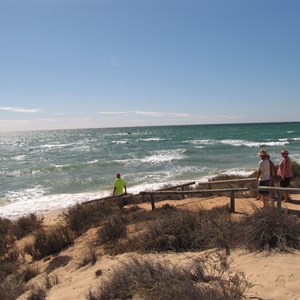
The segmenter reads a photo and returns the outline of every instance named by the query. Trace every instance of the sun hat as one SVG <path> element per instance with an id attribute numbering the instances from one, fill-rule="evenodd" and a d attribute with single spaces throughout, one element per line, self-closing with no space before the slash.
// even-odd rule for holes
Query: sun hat
<path id="1" fill-rule="evenodd" d="M 281 149 L 281 154 L 287 154 L 288 156 L 289 153 L 287 149 L 283 149 L 282 151 Z"/>
<path id="2" fill-rule="evenodd" d="M 268 154 L 266 150 L 260 150 L 260 152 L 258 154 L 261 156 L 267 156 Z"/>

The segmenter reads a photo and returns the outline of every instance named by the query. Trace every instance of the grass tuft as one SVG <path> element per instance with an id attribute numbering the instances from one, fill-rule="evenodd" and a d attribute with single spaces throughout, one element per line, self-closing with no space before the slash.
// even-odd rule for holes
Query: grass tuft
<path id="1" fill-rule="evenodd" d="M 247 216 L 241 223 L 240 230 L 240 236 L 244 238 L 241 241 L 245 246 L 251 250 L 268 250 L 277 249 L 281 251 L 287 251 L 292 248 L 295 249 L 300 249 L 300 227 L 298 219 L 291 215 L 289 215 L 283 210 L 278 209 L 274 207 L 267 207 L 262 209 L 256 209 L 255 213 Z"/>
<path id="2" fill-rule="evenodd" d="M 71 231 L 68 227 L 61 226 L 57 226 L 47 231 L 43 230 L 39 230 L 34 233 L 34 240 L 32 244 L 27 244 L 24 249 L 26 253 L 30 255 L 35 259 L 40 259 L 46 256 L 53 254 L 59 253 L 63 249 L 73 244 L 74 239 L 73 235 Z"/>
<path id="3" fill-rule="evenodd" d="M 70 229 L 78 234 L 81 234 L 90 228 L 93 227 L 99 226 L 107 216 L 112 214 L 120 210 L 118 204 L 112 201 L 113 202 L 103 202 L 88 204 L 87 205 L 83 204 L 78 204 L 69 208 L 68 211 L 63 214 L 63 217 L 67 225 Z"/>
<path id="4" fill-rule="evenodd" d="M 20 239 L 37 230 L 42 228 L 43 222 L 43 218 L 38 217 L 36 214 L 32 213 L 31 214 L 21 217 L 14 222 L 13 231 L 13 232 L 17 239 Z"/>
<path id="5" fill-rule="evenodd" d="M 252 286 L 246 281 L 243 273 L 238 273 L 232 274 L 229 270 L 224 268 L 220 262 L 218 268 L 215 268 L 216 260 L 207 260 L 205 264 L 202 262 L 192 261 L 191 265 L 184 267 L 175 266 L 166 261 L 162 262 L 156 260 L 132 258 L 126 263 L 119 268 L 108 278 L 101 284 L 96 291 L 89 290 L 86 299 L 91 300 L 134 299 L 154 299 L 163 300 L 187 299 L 191 300 L 206 299 L 243 299 L 245 292 Z M 209 269 L 214 270 L 212 274 L 207 273 Z M 207 264 L 213 264 L 208 267 Z"/>

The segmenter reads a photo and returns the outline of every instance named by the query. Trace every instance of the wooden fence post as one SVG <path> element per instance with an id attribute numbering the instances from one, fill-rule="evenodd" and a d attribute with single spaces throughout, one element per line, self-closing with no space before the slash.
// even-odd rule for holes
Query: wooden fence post
<path id="1" fill-rule="evenodd" d="M 235 194 L 233 190 L 231 191 L 230 200 L 230 212 L 235 212 Z"/>
<path id="2" fill-rule="evenodd" d="M 280 208 L 281 208 L 282 195 L 280 190 L 279 192 L 278 190 L 277 195 L 277 207 Z"/>
<path id="3" fill-rule="evenodd" d="M 150 194 L 151 202 L 152 211 L 153 210 L 155 210 L 154 195 L 152 194 Z"/>

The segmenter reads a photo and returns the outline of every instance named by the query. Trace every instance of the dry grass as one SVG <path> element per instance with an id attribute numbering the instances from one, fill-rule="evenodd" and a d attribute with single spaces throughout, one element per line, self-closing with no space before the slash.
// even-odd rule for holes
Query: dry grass
<path id="1" fill-rule="evenodd" d="M 67 226 L 73 231 L 78 234 L 81 234 L 87 230 L 92 227 L 98 226 L 105 220 L 107 216 L 112 214 L 120 210 L 117 201 L 112 201 L 110 202 L 104 202 L 94 203 L 86 205 L 82 204 L 78 204 L 74 206 L 69 208 L 68 211 L 63 214 L 63 217 Z"/>
<path id="2" fill-rule="evenodd" d="M 42 228 L 43 222 L 43 218 L 39 217 L 35 214 L 31 213 L 31 214 L 21 217 L 14 222 L 13 225 L 13 234 L 17 237 L 15 238 L 20 239 L 37 230 Z"/>
<path id="3" fill-rule="evenodd" d="M 17 279 L 18 277 L 18 281 L 25 282 L 27 282 L 33 278 L 39 275 L 40 273 L 38 268 L 36 267 L 27 266 L 18 274 Z"/>
<path id="4" fill-rule="evenodd" d="M 194 251 L 201 251 L 214 248 L 223 249 L 229 254 L 232 249 L 239 248 L 245 248 L 255 251 L 276 249 L 280 251 L 287 251 L 300 248 L 300 227 L 299 220 L 283 211 L 273 207 L 269 207 L 265 209 L 254 208 L 254 213 L 241 216 L 237 219 L 230 214 L 227 206 L 215 208 L 211 210 L 200 209 L 196 212 L 187 211 L 166 206 L 151 212 L 142 212 L 135 218 L 133 233 L 125 236 L 120 235 L 118 239 L 103 239 L 104 250 L 110 254 L 117 254 L 135 251 L 146 253 L 155 251 L 158 252 L 173 251 L 177 252 Z M 111 233 L 113 238 L 116 234 L 114 229 Z"/>
<path id="5" fill-rule="evenodd" d="M 98 244 L 101 244 L 108 241 L 112 241 L 117 239 L 126 235 L 126 227 L 123 219 L 122 218 L 121 214 L 119 213 L 120 214 L 115 214 L 109 217 L 98 230 Z"/>
<path id="6" fill-rule="evenodd" d="M 77 263 L 77 267 L 80 268 L 85 266 L 89 264 L 93 265 L 97 262 L 97 258 L 96 251 L 93 249 L 89 248 L 83 257 L 78 260 Z"/>
<path id="7" fill-rule="evenodd" d="M 215 208 L 209 211 L 202 209 L 196 212 L 186 211 L 168 206 L 147 213 L 153 217 L 143 226 L 143 230 L 138 234 L 125 238 L 116 244 L 111 245 L 107 245 L 106 250 L 113 254 L 135 251 L 146 252 L 159 251 L 157 252 L 172 251 L 179 252 L 199 250 L 205 250 L 213 248 L 218 248 L 225 249 L 229 252 L 234 243 L 234 238 L 236 222 L 232 218 L 227 207 Z M 137 228 L 142 226 L 136 225 Z"/>
<path id="8" fill-rule="evenodd" d="M 266 250 L 277 249 L 281 251 L 287 251 L 291 249 L 300 249 L 300 227 L 299 220 L 293 216 L 282 210 L 280 210 L 274 207 L 267 207 L 262 210 L 255 208 L 255 214 L 249 214 L 241 221 L 240 232 L 240 237 L 242 237 L 240 243 L 251 250 Z"/>
<path id="9" fill-rule="evenodd" d="M 25 287 L 23 283 L 18 281 L 17 280 L 12 278 L 13 279 L 1 279 L 0 282 L 0 299 L 10 300 L 14 300 L 18 298 L 25 290 Z"/>
<path id="10" fill-rule="evenodd" d="M 64 226 L 57 226 L 46 231 L 42 229 L 34 233 L 34 239 L 33 243 L 27 244 L 25 247 L 25 252 L 37 260 L 49 255 L 59 253 L 63 249 L 73 244 L 74 240 L 73 234 L 69 228 Z"/>
<path id="11" fill-rule="evenodd" d="M 174 265 L 167 261 L 162 261 L 148 259 L 144 258 L 140 259 L 132 257 L 129 262 L 125 263 L 119 268 L 114 270 L 113 274 L 100 285 L 97 290 L 92 293 L 91 289 L 86 297 L 89 300 L 133 299 L 158 300 L 176 300 L 187 299 L 191 300 L 208 299 L 220 299 L 224 300 L 235 299 L 243 299 L 243 295 L 251 286 L 245 279 L 242 273 L 231 274 L 228 263 L 224 263 L 225 257 L 200 259 L 191 261 L 189 265 L 185 267 L 181 267 Z"/>

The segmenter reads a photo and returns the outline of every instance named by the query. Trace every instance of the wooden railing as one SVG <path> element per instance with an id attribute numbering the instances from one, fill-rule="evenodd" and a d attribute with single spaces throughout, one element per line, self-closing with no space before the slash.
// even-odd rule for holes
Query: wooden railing
<path id="1" fill-rule="evenodd" d="M 181 190 L 184 190 L 185 187 L 190 186 L 195 184 L 195 181 L 191 182 L 190 182 L 182 184 L 177 185 L 164 188 L 156 190 L 159 191 L 164 191 L 178 189 L 176 188 L 181 188 Z"/>
<path id="2" fill-rule="evenodd" d="M 276 194 L 277 207 L 280 208 L 282 207 L 282 192 L 284 192 L 286 191 L 292 194 L 300 194 L 300 188 L 294 188 L 286 187 L 288 188 L 281 187 L 277 187 L 259 186 L 258 189 L 262 191 L 266 191 L 275 192 Z M 298 215 L 300 215 L 300 211 L 298 210 L 287 209 L 290 211 L 288 212 L 294 213 Z M 296 203 L 300 204 L 300 201 L 296 201 Z M 292 202 L 293 202 L 293 200 L 289 201 Z"/>
<path id="3" fill-rule="evenodd" d="M 115 196 L 117 195 L 111 196 L 109 196 L 101 198 L 94 199 L 87 201 L 86 201 L 82 203 L 83 205 L 88 204 L 94 203 L 97 202 L 110 200 L 117 199 L 129 198 L 134 195 L 128 194 L 129 195 L 125 194 L 127 195 L 121 195 Z"/>
<path id="4" fill-rule="evenodd" d="M 251 182 L 255 182 L 256 180 L 256 178 L 241 178 L 243 179 L 238 179 L 220 180 L 212 181 L 202 182 L 198 182 L 197 185 L 198 186 L 202 185 L 207 186 L 208 186 L 209 189 L 212 185 L 219 184 L 227 184 L 236 183 Z"/>
<path id="5" fill-rule="evenodd" d="M 140 192 L 139 194 L 132 194 L 120 195 L 116 196 L 116 195 L 104 197 L 102 198 L 93 199 L 88 201 L 83 202 L 83 204 L 89 204 L 101 201 L 111 200 L 116 199 L 122 199 L 126 198 L 137 197 L 141 196 Z M 172 190 L 180 188 L 183 191 L 185 187 L 195 184 L 195 181 L 191 182 L 168 187 L 157 190 L 158 191 L 163 191 Z"/>
<path id="6" fill-rule="evenodd" d="M 186 195 L 193 195 L 209 193 L 223 193 L 230 192 L 230 209 L 233 213 L 235 210 L 235 192 L 240 191 L 247 191 L 249 188 L 230 188 L 216 189 L 212 189 L 212 185 L 236 183 L 247 182 L 251 182 L 257 180 L 254 178 L 247 178 L 243 179 L 239 179 L 225 180 L 215 181 L 201 182 L 197 183 L 197 186 L 208 186 L 208 189 L 202 190 L 184 190 L 188 186 L 195 185 L 195 181 L 185 183 L 173 186 L 168 187 L 153 191 L 144 191 L 137 194 L 131 194 L 116 196 L 109 196 L 95 199 L 83 202 L 84 205 L 102 201 L 117 199 L 121 200 L 122 199 L 126 198 L 130 199 L 132 197 L 142 197 L 142 202 L 147 202 L 146 195 L 150 196 L 151 205 L 153 211 L 155 208 L 154 195 L 182 195 L 183 197 Z M 181 191 L 177 191 L 176 189 L 181 189 Z"/>
<path id="7" fill-rule="evenodd" d="M 153 211 L 155 208 L 155 203 L 154 196 L 157 195 L 193 195 L 209 193 L 215 192 L 216 193 L 226 193 L 230 192 L 230 210 L 231 212 L 235 212 L 235 192 L 247 191 L 249 189 L 247 188 L 226 188 L 222 189 L 214 189 L 202 190 L 182 191 L 147 191 L 141 192 L 139 193 L 143 196 L 149 195 L 150 196 L 151 206 Z"/>

